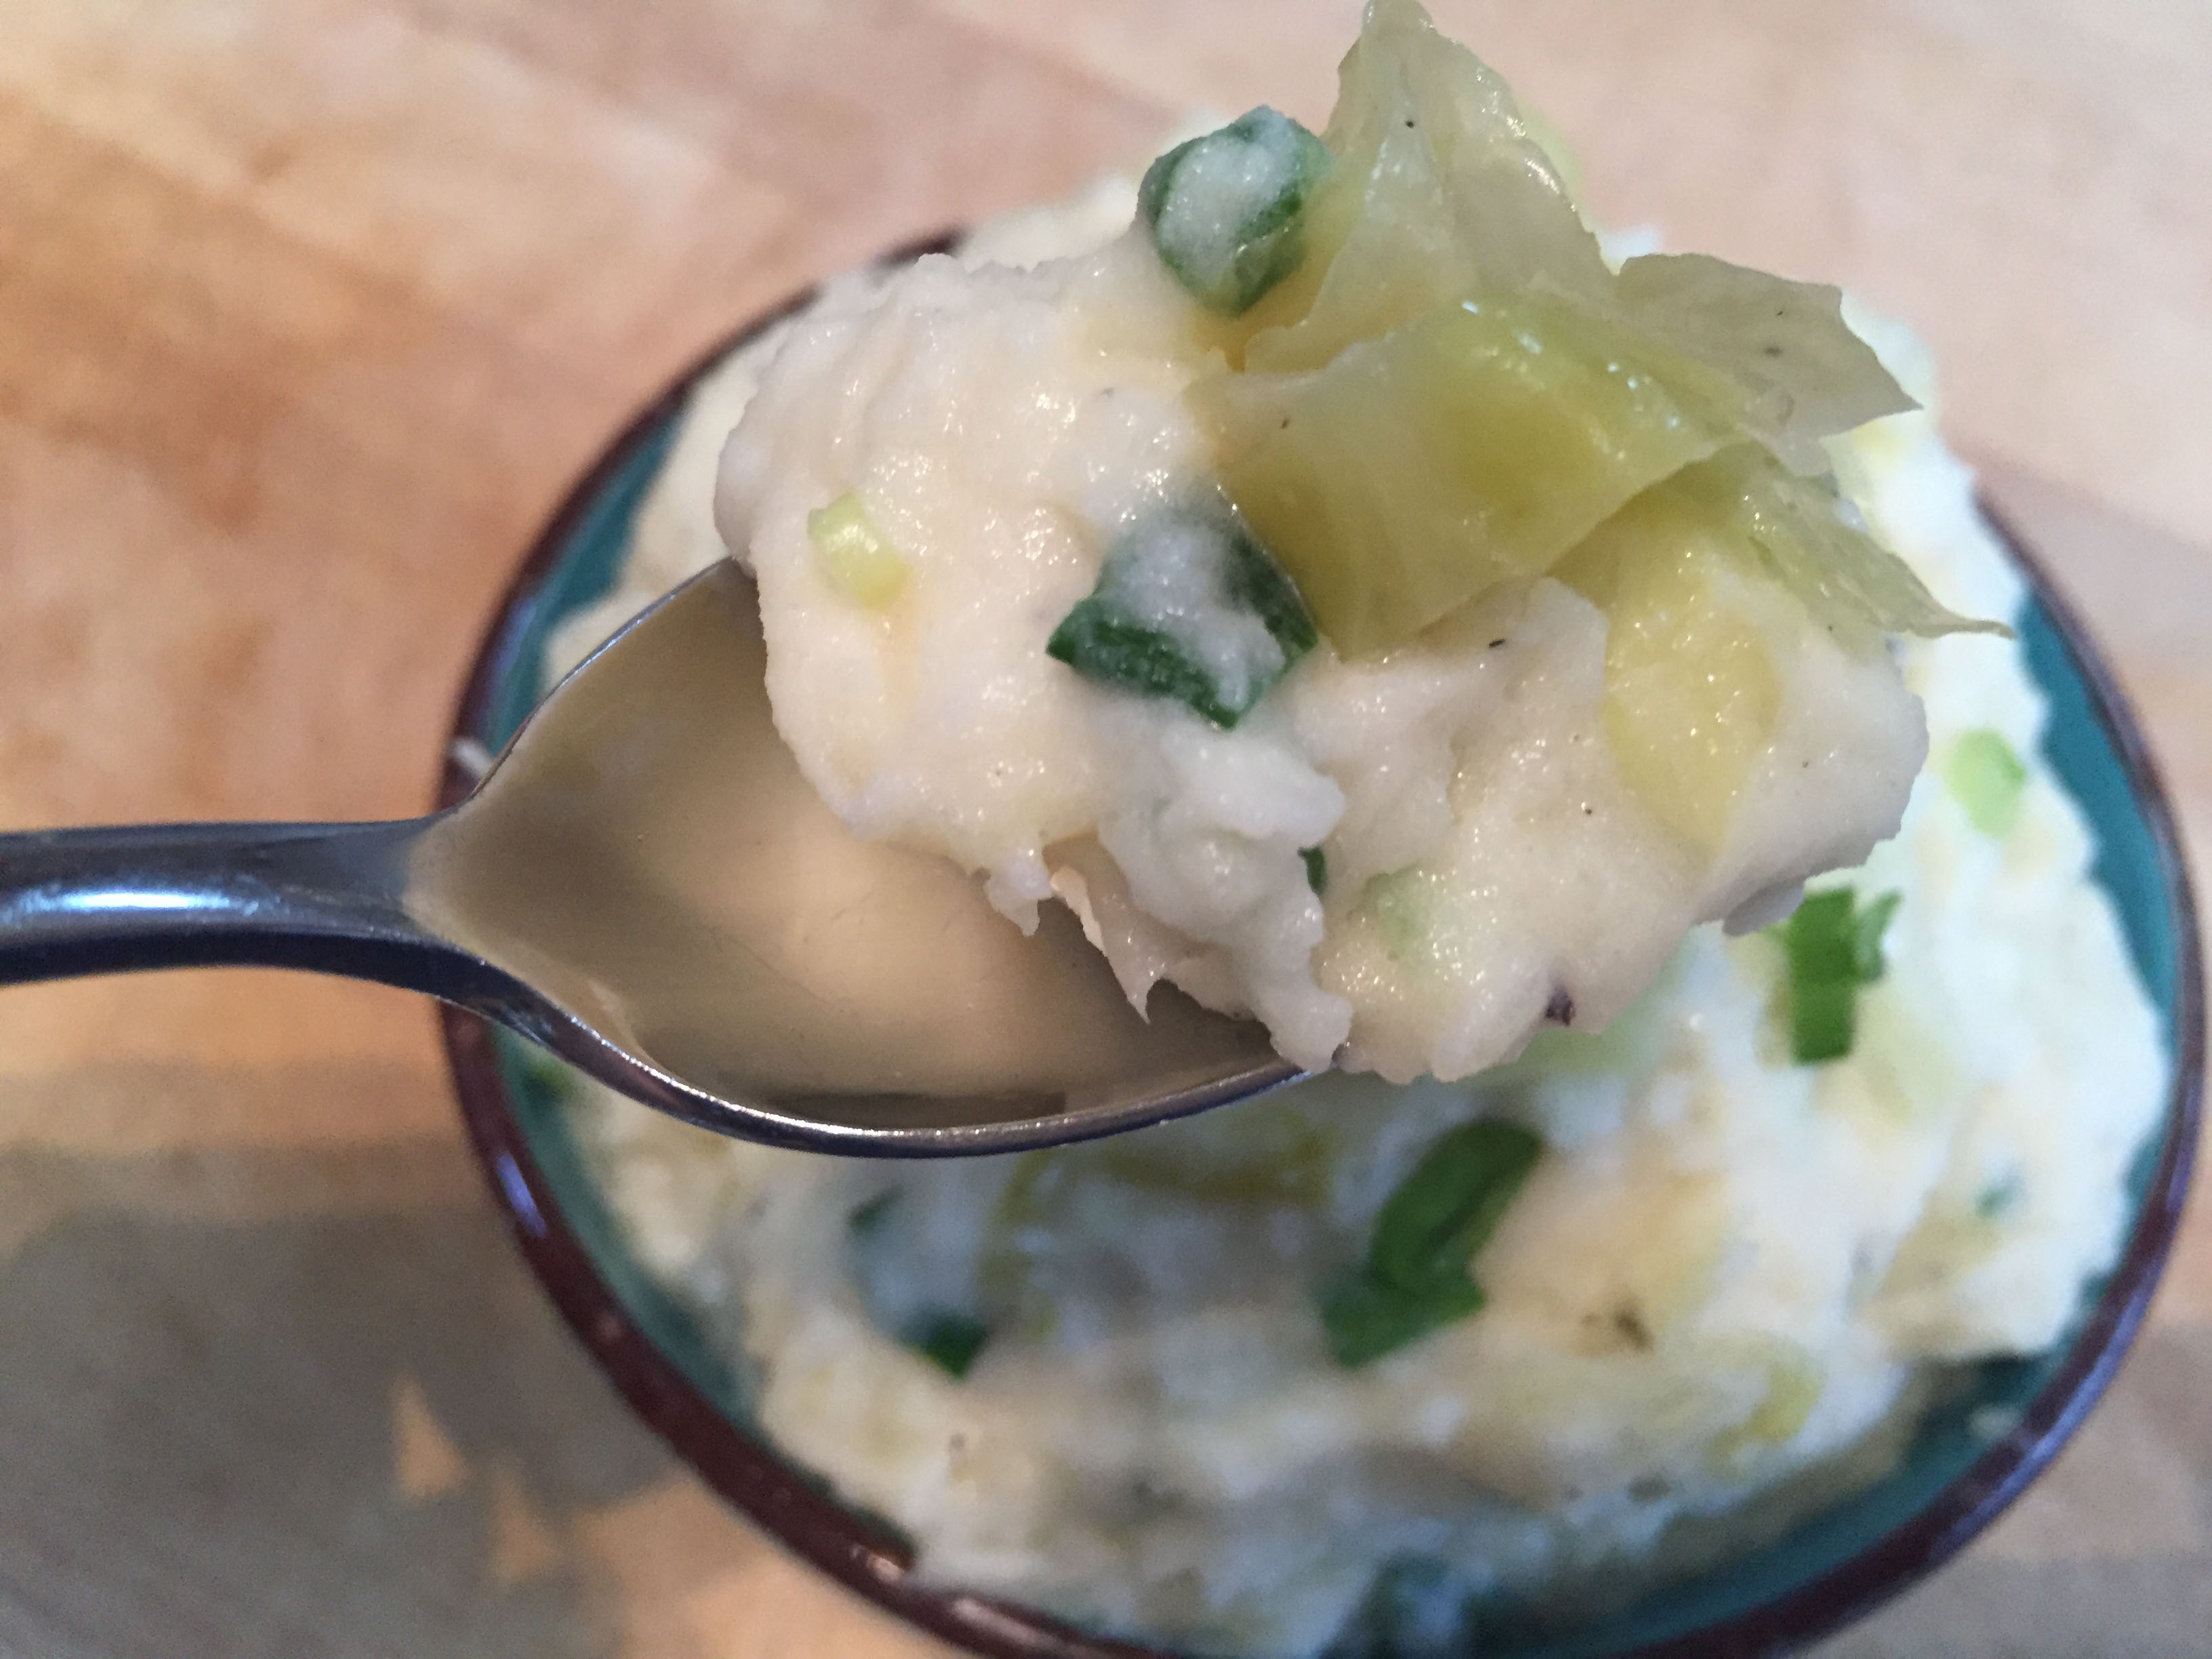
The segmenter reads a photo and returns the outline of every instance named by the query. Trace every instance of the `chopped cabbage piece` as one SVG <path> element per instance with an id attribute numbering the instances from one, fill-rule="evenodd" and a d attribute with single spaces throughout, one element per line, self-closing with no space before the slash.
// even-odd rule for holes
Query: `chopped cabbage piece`
<path id="1" fill-rule="evenodd" d="M 1777 633 L 1804 626 L 1801 611 L 1774 628 L 1770 613 L 1781 607 L 1738 572 L 1744 551 L 1727 544 L 1730 529 L 1671 481 L 1644 493 L 1607 521 L 1559 568 L 1557 574 L 1608 613 L 1602 713 L 1607 739 L 1626 780 L 1675 833 L 1708 854 L 1717 852 L 1727 836 L 1743 785 L 1769 743 L 1781 702 L 1781 682 L 1773 657 Z"/>
<path id="2" fill-rule="evenodd" d="M 1275 373 L 1320 367 L 1353 341 L 1376 337 L 1449 301 L 1483 290 L 1542 291 L 1589 309 L 1738 380 L 1751 399 L 1749 426 L 1796 464 L 1819 470 L 1816 440 L 1915 405 L 1842 319 L 1836 289 L 1789 281 L 1705 256 L 1644 256 L 1613 274 L 1540 136 L 1501 79 L 1467 49 L 1442 37 L 1416 0 L 1371 0 L 1364 32 L 1340 70 L 1340 102 L 1323 137 L 1338 164 L 1311 203 L 1308 267 L 1269 304 L 1245 348 L 1244 366 Z"/>
<path id="3" fill-rule="evenodd" d="M 1751 392 L 1753 428 L 1800 471 L 1825 472 L 1829 463 L 1817 440 L 1916 406 L 1842 318 L 1842 293 L 1836 287 L 1794 282 L 1701 254 L 1650 254 L 1627 261 L 1617 277 L 1615 301 L 1633 325 L 1734 377 Z"/>
<path id="4" fill-rule="evenodd" d="M 1547 295 L 1486 294 L 1446 305 L 1382 339 L 1356 343 L 1312 374 L 1225 374 L 1194 391 L 1195 403 L 1216 428 L 1225 487 L 1297 584 L 1320 628 L 1341 655 L 1355 656 L 1401 642 L 1498 582 L 1541 574 L 1637 494 L 1735 439 L 1745 398 L 1734 381 Z"/>
<path id="5" fill-rule="evenodd" d="M 1477 291 L 1542 290 L 1596 307 L 1612 280 L 1595 240 L 1578 216 L 1568 191 L 1500 78 L 1468 52 L 1441 37 L 1413 0 L 1373 0 L 1361 35 L 1340 66 L 1339 101 L 1323 137 L 1338 163 L 1312 203 L 1308 266 L 1249 320 L 1258 326 L 1245 351 L 1245 367 L 1275 373 L 1317 368 L 1352 342 L 1373 338 Z"/>
<path id="6" fill-rule="evenodd" d="M 1832 490 L 1789 471 L 1767 452 L 1747 442 L 1689 466 L 1630 501 L 1559 566 L 1554 574 L 1608 613 L 1604 714 L 1607 738 L 1626 779 L 1677 835 L 1710 854 L 1725 840 L 1744 781 L 1771 736 L 1781 696 L 1778 662 L 1794 648 L 1793 636 L 1810 622 L 1862 656 L 1881 649 L 1884 633 L 1933 634 L 1997 625 L 1966 623 L 1941 608 L 1903 562 L 1845 521 Z"/>
<path id="7" fill-rule="evenodd" d="M 1937 603 L 1908 564 L 1871 538 L 1830 481 L 1794 474 L 1759 447 L 1744 443 L 1670 479 L 1668 491 L 1724 531 L 1728 543 L 1802 602 L 1846 647 L 1863 653 L 1876 649 L 1886 633 L 1933 637 L 1955 632 L 1979 632 L 2009 636 L 2011 629 L 2002 623 L 1963 618 Z"/>
<path id="8" fill-rule="evenodd" d="M 1246 314 L 1227 343 L 1231 367 L 1192 389 L 1192 402 L 1214 425 L 1228 491 L 1297 580 L 1323 632 L 1343 655 L 1395 647 L 1497 583 L 1540 572 L 1639 490 L 1735 443 L 1759 445 L 1790 473 L 1825 475 L 1824 438 L 1914 404 L 1842 318 L 1839 293 L 1698 256 L 1649 255 L 1612 270 L 1542 142 L 1497 75 L 1437 32 L 1416 0 L 1371 0 L 1364 32 L 1341 67 L 1340 101 L 1324 138 L 1337 163 L 1303 205 L 1304 263 Z M 1798 489 L 1747 463 L 1728 476 L 1753 489 L 1746 520 L 1774 575 L 1854 640 L 1882 628 L 1932 634 L 1965 626 L 1832 510 L 1833 492 L 1818 483 Z"/>

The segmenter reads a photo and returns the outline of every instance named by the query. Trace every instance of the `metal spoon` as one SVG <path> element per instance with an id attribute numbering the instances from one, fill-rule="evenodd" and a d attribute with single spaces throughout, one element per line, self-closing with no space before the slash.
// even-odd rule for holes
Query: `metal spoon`
<path id="1" fill-rule="evenodd" d="M 854 838 L 807 786 L 770 722 L 757 606 L 750 579 L 726 562 L 693 579 L 629 625 L 556 688 L 466 801 L 423 819 L 358 824 L 191 824 L 60 830 L 0 836 L 0 984 L 155 968 L 249 963 L 311 969 L 416 989 L 496 1020 L 620 1091 L 714 1131 L 847 1155 L 922 1156 L 1007 1152 L 1108 1133 L 1206 1109 L 1295 1078 L 1256 1025 L 1211 1014 L 1164 988 L 1140 1021 L 1071 918 L 1056 905 L 1026 939 L 949 863 Z"/>

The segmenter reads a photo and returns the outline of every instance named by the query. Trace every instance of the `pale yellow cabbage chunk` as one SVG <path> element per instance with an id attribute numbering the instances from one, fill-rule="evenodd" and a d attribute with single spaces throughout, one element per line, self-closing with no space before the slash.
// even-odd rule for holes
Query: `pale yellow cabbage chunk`
<path id="1" fill-rule="evenodd" d="M 1543 574 L 1640 492 L 1730 446 L 1754 446 L 1779 465 L 1709 474 L 1668 511 L 1709 513 L 1715 536 L 1750 540 L 1764 552 L 1759 576 L 1789 589 L 1863 651 L 1883 632 L 1940 634 L 1969 625 L 1938 606 L 1905 566 L 1836 514 L 1832 488 L 1790 480 L 1827 472 L 1821 440 L 1914 404 L 1840 317 L 1840 294 L 1696 255 L 1648 255 L 1612 270 L 1556 167 L 1501 80 L 1465 49 L 1441 37 L 1415 0 L 1372 0 L 1363 33 L 1341 67 L 1340 102 L 1325 136 L 1336 165 L 1308 207 L 1306 264 L 1247 315 L 1227 349 L 1238 366 L 1193 389 L 1193 401 L 1212 422 L 1229 492 L 1298 582 L 1325 635 L 1348 657 L 1394 647 L 1501 582 Z M 1721 486 L 1741 477 L 1757 490 L 1733 501 Z"/>

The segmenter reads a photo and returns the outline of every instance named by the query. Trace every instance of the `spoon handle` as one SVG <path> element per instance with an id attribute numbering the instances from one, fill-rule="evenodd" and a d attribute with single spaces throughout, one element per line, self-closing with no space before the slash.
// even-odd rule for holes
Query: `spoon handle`
<path id="1" fill-rule="evenodd" d="M 256 965 L 305 969 L 390 983 L 471 1006 L 506 998 L 513 981 L 415 921 L 403 902 L 410 848 L 433 818 L 383 823 L 325 824 L 198 823 L 62 830 L 0 836 L 0 985 L 131 970 L 216 965 Z"/>

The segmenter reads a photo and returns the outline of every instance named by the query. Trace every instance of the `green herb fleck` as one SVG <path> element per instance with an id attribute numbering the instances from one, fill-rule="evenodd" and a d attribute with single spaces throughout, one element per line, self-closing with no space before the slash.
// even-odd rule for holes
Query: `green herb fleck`
<path id="1" fill-rule="evenodd" d="M 1344 1276 L 1328 1288 L 1322 1304 L 1322 1317 L 1332 1357 L 1346 1368 L 1359 1367 L 1477 1311 L 1484 1305 L 1485 1292 L 1462 1271 L 1415 1288 L 1383 1286 L 1362 1268 Z"/>
<path id="2" fill-rule="evenodd" d="M 1518 1124 L 1486 1121 L 1463 1125 L 1441 1137 L 1394 1191 L 1377 1216 L 1369 1255 L 1369 1265 L 1381 1283 L 1409 1287 L 1428 1283 L 1440 1267 L 1462 1272 L 1474 1254 L 1489 1237 L 1543 1150 L 1540 1138 Z"/>
<path id="3" fill-rule="evenodd" d="M 880 611 L 893 605 L 903 590 L 908 575 L 908 563 L 870 514 L 860 495 L 849 490 L 807 516 L 806 527 L 821 573 L 841 593 L 865 609 Z"/>
<path id="4" fill-rule="evenodd" d="M 1881 941 L 1901 899 L 1898 893 L 1883 894 L 1861 910 L 1854 890 L 1843 887 L 1808 896 L 1789 919 L 1777 929 L 1789 959 L 1789 991 L 1793 1056 L 1800 1065 L 1822 1063 L 1848 1055 L 1855 1040 L 1857 989 L 1881 979 L 1886 969 Z"/>
<path id="5" fill-rule="evenodd" d="M 1540 1159 L 1544 1146 L 1539 1136 L 1516 1124 L 1483 1121 L 1460 1126 L 1439 1138 L 1389 1197 L 1377 1216 L 1364 1261 L 1328 1287 L 1322 1299 L 1322 1324 L 1333 1357 L 1348 1368 L 1364 1364 L 1481 1309 L 1485 1294 L 1469 1275 L 1469 1266 Z"/>
<path id="6" fill-rule="evenodd" d="M 1174 148 L 1153 161 L 1139 185 L 1139 210 L 1164 265 L 1193 296 L 1212 311 L 1231 317 L 1243 313 L 1297 267 L 1304 257 L 1304 210 L 1334 161 L 1328 149 L 1312 131 L 1271 108 L 1261 106 L 1229 125 Z"/>
<path id="7" fill-rule="evenodd" d="M 1291 579 L 1224 504 L 1208 501 L 1160 509 L 1139 520 L 1109 549 L 1093 592 L 1070 611 L 1048 641 L 1047 653 L 1086 678 L 1146 695 L 1180 702 L 1216 726 L 1231 729 L 1318 640 L 1318 635 Z"/>
<path id="8" fill-rule="evenodd" d="M 1328 870 L 1325 849 L 1317 846 L 1303 849 L 1300 855 L 1304 862 L 1310 887 L 1316 896 L 1325 896 L 1328 882 Z"/>
<path id="9" fill-rule="evenodd" d="M 906 1346 L 927 1358 L 955 1379 L 964 1378 L 990 1335 L 988 1327 L 972 1316 L 955 1310 L 939 1310 L 926 1313 L 908 1329 L 902 1339 Z"/>
<path id="10" fill-rule="evenodd" d="M 2026 765 L 2007 739 L 1996 730 L 1984 728 L 1966 732 L 1953 745 L 1945 770 L 1946 782 L 1977 829 L 1993 838 L 2002 839 L 2015 827 L 2021 813 L 2028 775 Z"/>

